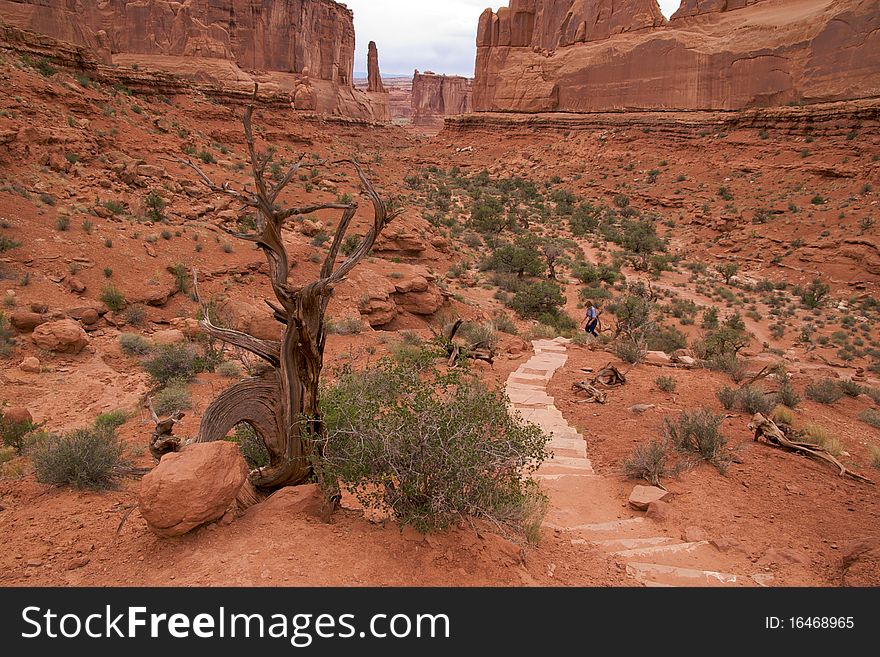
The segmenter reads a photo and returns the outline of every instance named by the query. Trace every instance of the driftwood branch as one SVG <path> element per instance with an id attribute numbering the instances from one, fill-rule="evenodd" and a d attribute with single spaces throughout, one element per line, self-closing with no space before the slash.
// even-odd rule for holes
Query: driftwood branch
<path id="1" fill-rule="evenodd" d="M 793 441 L 771 420 L 758 412 L 753 418 L 748 428 L 754 432 L 754 440 L 758 442 L 762 439 L 771 445 L 802 454 L 815 459 L 827 462 L 837 468 L 839 476 L 848 476 L 854 479 L 868 483 L 873 484 L 873 481 L 848 469 L 837 459 L 823 448 L 819 446 L 807 443 Z"/>
<path id="2" fill-rule="evenodd" d="M 572 389 L 578 392 L 583 392 L 587 395 L 586 399 L 578 400 L 577 403 L 596 403 L 605 404 L 608 395 L 599 388 L 610 389 L 618 387 L 626 383 L 626 379 L 625 374 L 621 373 L 611 362 L 595 374 L 592 378 L 586 381 L 576 382 L 572 385 Z"/>

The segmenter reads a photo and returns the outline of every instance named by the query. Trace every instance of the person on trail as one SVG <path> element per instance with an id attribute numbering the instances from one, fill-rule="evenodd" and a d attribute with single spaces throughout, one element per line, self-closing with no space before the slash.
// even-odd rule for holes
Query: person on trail
<path id="1" fill-rule="evenodd" d="M 587 301 L 586 321 L 585 331 L 595 337 L 598 337 L 597 329 L 599 324 L 599 317 L 601 313 L 594 305 L 592 301 Z"/>

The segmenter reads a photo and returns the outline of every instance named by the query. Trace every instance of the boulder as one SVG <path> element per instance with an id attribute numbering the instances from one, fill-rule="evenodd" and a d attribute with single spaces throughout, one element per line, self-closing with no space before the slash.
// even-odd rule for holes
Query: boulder
<path id="1" fill-rule="evenodd" d="M 86 325 L 92 325 L 97 323 L 100 319 L 100 314 L 96 308 L 92 307 L 80 307 L 70 309 L 65 313 L 71 318 L 77 320 Z"/>
<path id="2" fill-rule="evenodd" d="M 662 501 L 666 501 L 671 498 L 671 494 L 667 491 L 653 486 L 636 485 L 629 498 L 629 504 L 634 508 L 641 511 L 646 511 L 652 502 Z"/>
<path id="3" fill-rule="evenodd" d="M 661 366 L 668 366 L 672 364 L 672 360 L 665 352 L 659 351 L 648 351 L 646 354 L 643 362 L 648 365 Z"/>
<path id="4" fill-rule="evenodd" d="M 37 327 L 47 322 L 48 318 L 43 314 L 25 311 L 15 311 L 10 318 L 10 322 L 15 329 L 22 332 L 28 332 L 32 331 Z"/>
<path id="5" fill-rule="evenodd" d="M 666 522 L 670 517 L 672 508 L 670 504 L 666 502 L 658 500 L 648 503 L 646 517 L 647 517 L 657 522 L 662 523 Z"/>
<path id="6" fill-rule="evenodd" d="M 186 337 L 182 331 L 178 329 L 167 329 L 163 330 L 157 331 L 150 336 L 153 342 L 157 345 L 168 345 L 186 341 Z"/>
<path id="7" fill-rule="evenodd" d="M 37 347 L 52 352 L 76 354 L 80 353 L 89 343 L 88 336 L 80 324 L 70 319 L 56 321 L 38 325 L 32 335 L 32 340 Z"/>
<path id="8" fill-rule="evenodd" d="M 230 328 L 248 333 L 258 338 L 268 340 L 280 340 L 284 326 L 275 319 L 268 307 L 264 310 L 242 301 L 226 298 L 216 304 L 217 311 L 224 324 Z"/>
<path id="9" fill-rule="evenodd" d="M 71 275 L 66 279 L 66 285 L 70 291 L 79 294 L 85 292 L 86 288 L 85 283 L 81 281 L 78 277 Z"/>
<path id="10" fill-rule="evenodd" d="M 841 563 L 843 586 L 874 587 L 880 586 L 880 536 L 853 542 L 844 547 Z"/>
<path id="11" fill-rule="evenodd" d="M 197 443 L 186 446 L 180 452 L 165 454 L 157 467 L 143 477 L 138 498 L 139 510 L 152 532 L 161 537 L 171 537 L 180 536 L 204 524 L 220 520 L 233 505 L 247 478 L 248 467 L 237 445 L 231 442 L 220 441 L 209 443 Z"/>
<path id="12" fill-rule="evenodd" d="M 5 424 L 12 424 L 33 423 L 33 417 L 27 408 L 23 407 L 10 407 L 8 408 L 2 409 L 2 419 Z"/>
<path id="13" fill-rule="evenodd" d="M 40 359 L 32 356 L 24 359 L 19 365 L 19 369 L 25 372 L 32 373 L 39 373 L 42 371 Z"/>

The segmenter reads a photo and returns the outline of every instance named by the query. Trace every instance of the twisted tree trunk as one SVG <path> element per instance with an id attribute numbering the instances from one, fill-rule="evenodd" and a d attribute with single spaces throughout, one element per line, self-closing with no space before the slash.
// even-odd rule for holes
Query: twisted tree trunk
<path id="1" fill-rule="evenodd" d="M 233 196 L 254 212 L 256 231 L 247 235 L 225 227 L 235 237 L 257 244 L 267 258 L 270 279 L 277 303 L 267 301 L 277 320 L 285 325 L 281 341 L 262 340 L 248 334 L 216 326 L 206 311 L 200 325 L 208 335 L 252 353 L 269 363 L 274 369 L 262 377 L 246 380 L 231 387 L 216 398 L 203 414 L 198 442 L 220 441 L 239 423 L 248 423 L 264 443 L 269 455 L 269 465 L 251 472 L 250 481 L 256 488 L 267 491 L 304 482 L 312 478 L 314 461 L 323 442 L 324 431 L 319 402 L 319 386 L 325 343 L 324 315 L 333 290 L 370 251 L 382 230 L 400 211 L 389 211 L 357 162 L 344 160 L 354 167 L 373 208 L 374 223 L 356 249 L 337 267 L 337 257 L 351 221 L 357 210 L 357 203 L 319 204 L 300 208 L 280 209 L 276 202 L 280 193 L 293 179 L 304 160 L 291 167 L 281 181 L 270 187 L 264 171 L 272 160 L 272 152 L 257 153 L 252 127 L 253 106 L 246 108 L 243 119 L 255 189 L 238 191 L 226 184 L 217 187 L 192 160 L 178 161 L 195 170 L 203 182 L 213 191 Z M 343 214 L 318 279 L 301 285 L 291 284 L 289 258 L 282 239 L 282 228 L 289 218 L 327 209 L 341 210 Z M 320 482 L 330 504 L 337 493 L 336 482 Z M 195 290 L 198 296 L 197 275 L 194 271 Z"/>

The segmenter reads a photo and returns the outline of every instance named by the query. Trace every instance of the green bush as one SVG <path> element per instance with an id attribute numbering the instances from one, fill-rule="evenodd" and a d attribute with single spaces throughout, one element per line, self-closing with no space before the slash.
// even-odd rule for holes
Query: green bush
<path id="1" fill-rule="evenodd" d="M 844 393 L 839 384 L 835 381 L 831 379 L 826 378 L 808 385 L 805 390 L 806 397 L 810 400 L 825 404 L 831 404 L 839 400 L 843 397 Z"/>
<path id="2" fill-rule="evenodd" d="M 182 379 L 172 379 L 168 381 L 163 389 L 157 393 L 153 399 L 153 404 L 155 412 L 161 417 L 165 417 L 171 415 L 174 411 L 190 409 L 192 406 L 191 396 L 187 387 L 187 381 Z"/>
<path id="3" fill-rule="evenodd" d="M 839 382 L 838 384 L 843 393 L 848 396 L 853 398 L 857 397 L 861 394 L 863 389 L 861 385 L 851 379 L 846 379 Z"/>
<path id="4" fill-rule="evenodd" d="M 122 333 L 118 338 L 121 350 L 124 354 L 132 356 L 137 355 L 146 355 L 152 350 L 152 346 L 145 338 L 137 334 L 129 333 Z"/>
<path id="5" fill-rule="evenodd" d="M 647 347 L 643 342 L 627 339 L 622 339 L 615 342 L 614 349 L 614 353 L 623 361 L 630 364 L 635 364 L 641 362 L 644 358 L 647 352 Z"/>
<path id="6" fill-rule="evenodd" d="M 647 344 L 649 349 L 653 351 L 661 351 L 670 354 L 687 347 L 687 338 L 682 332 L 674 327 L 660 327 L 647 336 Z"/>
<path id="7" fill-rule="evenodd" d="M 248 423 L 243 423 L 236 426 L 233 435 L 226 438 L 227 441 L 236 443 L 239 447 L 240 451 L 251 469 L 261 468 L 269 464 L 270 456 L 263 440 L 259 437 L 254 429 Z"/>
<path id="8" fill-rule="evenodd" d="M 538 484 L 529 477 L 546 457 L 547 436 L 538 428 L 509 415 L 505 396 L 486 388 L 479 380 L 458 369 L 445 373 L 385 361 L 363 372 L 342 371 L 335 385 L 322 393 L 322 407 L 326 429 L 325 458 L 315 465 L 325 478 L 338 481 L 367 507 L 389 509 L 401 525 L 410 525 L 422 533 L 444 528 L 458 519 L 472 517 L 488 519 L 493 525 L 534 535 L 541 519 L 534 516 L 544 508 Z"/>
<path id="9" fill-rule="evenodd" d="M 716 392 L 716 396 L 726 410 L 732 410 L 736 405 L 738 397 L 736 389 L 731 388 L 728 386 L 724 386 Z"/>
<path id="10" fill-rule="evenodd" d="M 642 479 L 655 486 L 661 485 L 661 479 L 675 474 L 677 469 L 670 465 L 669 442 L 665 440 L 654 440 L 649 443 L 641 443 L 636 446 L 628 459 L 624 461 L 623 465 L 626 476 L 632 479 Z"/>
<path id="11" fill-rule="evenodd" d="M 527 284 L 517 291 L 511 304 L 513 309 L 524 318 L 538 318 L 545 314 L 556 316 L 565 304 L 566 300 L 559 285 L 551 281 L 544 280 Z"/>
<path id="12" fill-rule="evenodd" d="M 144 364 L 145 370 L 159 382 L 165 384 L 174 379 L 178 379 L 186 381 L 192 380 L 202 370 L 201 359 L 192 347 L 184 343 L 167 345 L 161 345 L 154 350 L 151 357 Z"/>
<path id="13" fill-rule="evenodd" d="M 659 376 L 655 379 L 655 383 L 661 392 L 671 393 L 676 390 L 677 384 L 674 378 L 670 376 Z"/>
<path id="14" fill-rule="evenodd" d="M 116 286 L 111 283 L 107 283 L 102 289 L 100 299 L 111 311 L 116 312 L 122 311 L 126 306 L 126 300 L 124 295 Z"/>
<path id="15" fill-rule="evenodd" d="M 0 437 L 2 437 L 2 445 L 13 448 L 17 453 L 21 453 L 27 445 L 31 436 L 41 425 L 32 422 L 27 420 L 18 422 L 14 422 L 0 413 Z"/>
<path id="16" fill-rule="evenodd" d="M 759 388 L 752 386 L 745 386 L 738 391 L 737 400 L 738 407 L 743 411 L 753 415 L 759 413 L 769 417 L 776 405 L 776 399 L 774 395 L 769 395 Z"/>
<path id="17" fill-rule="evenodd" d="M 721 425 L 725 416 L 714 414 L 711 410 L 703 408 L 691 411 L 683 411 L 676 422 L 668 418 L 664 418 L 664 437 L 681 451 L 696 453 L 703 459 L 715 465 L 723 473 L 729 460 L 729 456 L 727 448 L 727 438 L 721 433 Z"/>
<path id="18" fill-rule="evenodd" d="M 121 409 L 99 414 L 94 423 L 95 428 L 101 431 L 115 431 L 129 420 L 129 414 L 125 411 Z"/>
<path id="19" fill-rule="evenodd" d="M 232 378 L 238 378 L 241 374 L 241 368 L 234 362 L 230 361 L 226 361 L 219 364 L 216 369 L 217 373 L 225 377 Z"/>
<path id="20" fill-rule="evenodd" d="M 795 390 L 790 379 L 787 375 L 781 379 L 779 389 L 777 395 L 777 399 L 780 404 L 791 409 L 795 409 L 799 404 L 801 400 L 800 396 Z"/>
<path id="21" fill-rule="evenodd" d="M 123 464 L 122 457 L 122 447 L 113 431 L 93 428 L 72 431 L 63 435 L 46 434 L 37 443 L 31 453 L 37 481 L 48 484 L 61 485 L 70 485 L 82 489 L 103 489 L 111 487 L 114 482 L 114 468 Z"/>

